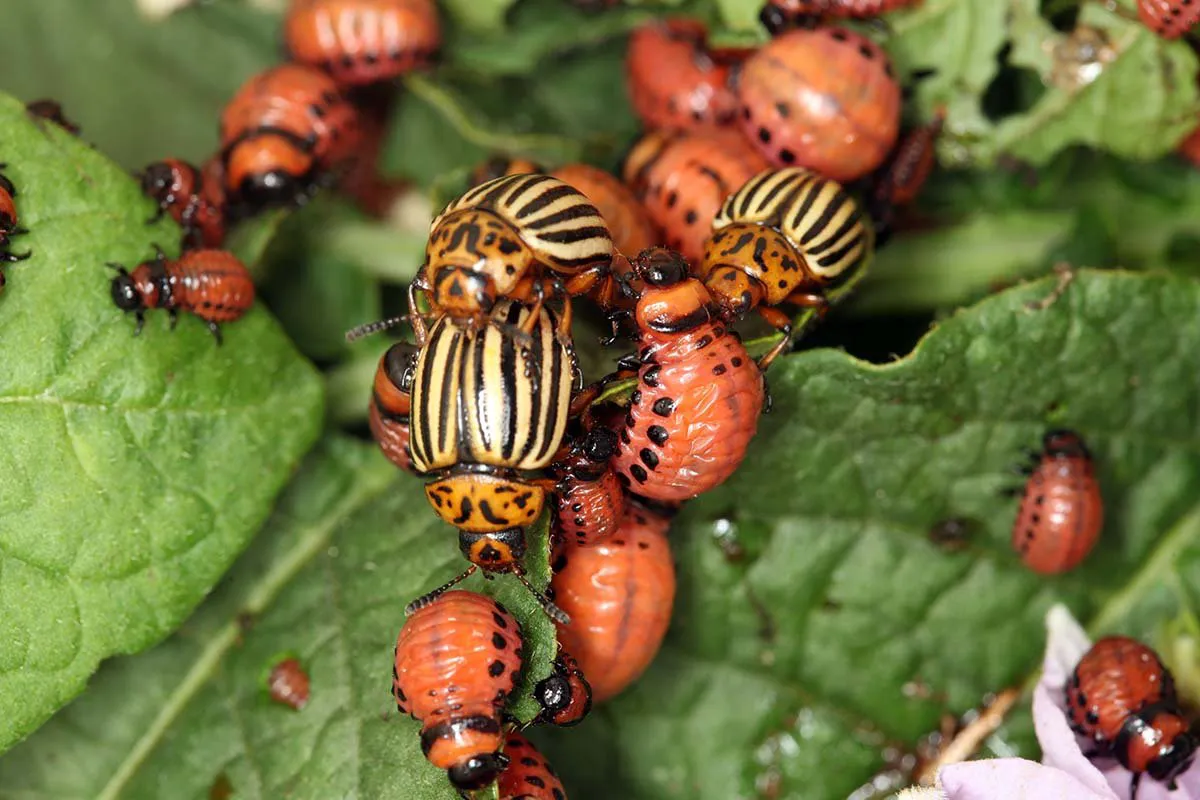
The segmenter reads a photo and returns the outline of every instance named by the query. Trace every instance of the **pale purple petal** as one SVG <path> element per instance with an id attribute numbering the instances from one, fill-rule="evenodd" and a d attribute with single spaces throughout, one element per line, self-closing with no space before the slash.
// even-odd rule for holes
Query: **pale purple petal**
<path id="1" fill-rule="evenodd" d="M 1021 758 L 1003 758 L 966 762 L 945 767 L 938 772 L 938 782 L 949 800 L 1111 800 L 1112 796 L 1105 786 L 1104 793 L 1099 793 L 1066 772 Z"/>
<path id="2" fill-rule="evenodd" d="M 1044 679 L 1035 689 L 1033 701 L 1033 711 L 1036 735 L 1043 752 L 1043 764 L 1070 774 L 1094 796 L 1114 800 L 1118 798 L 1101 772 L 1082 752 L 1078 738 L 1070 728 L 1061 706 L 1062 688 L 1052 690 Z"/>

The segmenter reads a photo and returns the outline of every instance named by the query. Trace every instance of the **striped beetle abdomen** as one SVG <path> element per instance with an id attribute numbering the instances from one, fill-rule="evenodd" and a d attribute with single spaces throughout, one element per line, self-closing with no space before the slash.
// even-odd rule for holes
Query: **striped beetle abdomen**
<path id="1" fill-rule="evenodd" d="M 736 223 L 753 223 L 777 229 L 795 249 L 801 258 L 800 269 L 806 277 L 828 289 L 852 282 L 860 277 L 873 251 L 874 230 L 863 208 L 840 184 L 805 168 L 794 167 L 762 171 L 726 200 L 713 222 L 714 234 Z M 745 267 L 751 272 L 760 271 L 763 277 L 772 277 L 771 260 L 761 263 L 759 258 L 751 258 Z M 777 280 L 768 283 L 768 289 L 779 289 Z"/>
<path id="2" fill-rule="evenodd" d="M 477 329 L 457 324 L 444 316 L 435 323 L 418 357 L 412 389 L 411 450 L 414 468 L 424 473 L 464 465 L 478 465 L 521 470 L 536 470 L 548 465 L 563 439 L 576 372 L 572 353 L 556 338 L 557 317 L 547 309 L 541 310 L 527 349 L 520 344 L 516 328 L 531 312 L 517 302 L 501 301 L 494 309 L 487 323 Z"/>
<path id="3" fill-rule="evenodd" d="M 598 264 L 608 263 L 613 253 L 613 242 L 608 226 L 598 210 L 582 193 L 559 179 L 544 174 L 531 173 L 502 176 L 473 188 L 448 205 L 432 224 L 433 232 L 454 212 L 472 209 L 489 211 L 510 225 L 532 251 L 537 261 L 555 272 L 571 275 Z"/>

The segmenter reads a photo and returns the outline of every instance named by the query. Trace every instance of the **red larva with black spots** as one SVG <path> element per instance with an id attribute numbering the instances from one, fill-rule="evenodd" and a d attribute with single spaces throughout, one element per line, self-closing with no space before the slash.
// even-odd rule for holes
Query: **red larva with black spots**
<path id="1" fill-rule="evenodd" d="M 621 481 L 634 494 L 658 501 L 677 502 L 693 498 L 722 484 L 742 462 L 767 397 L 762 372 L 736 335 L 727 328 L 710 293 L 700 281 L 689 277 L 686 263 L 675 252 L 654 247 L 635 258 L 634 267 L 647 285 L 634 312 L 640 340 L 638 383 L 619 434 L 620 446 L 613 463 Z"/>
<path id="2" fill-rule="evenodd" d="M 563 785 L 542 754 L 521 734 L 513 731 L 506 737 L 505 754 L 509 760 L 509 765 L 496 781 L 500 800 L 567 800 Z"/>
<path id="3" fill-rule="evenodd" d="M 1043 451 L 1028 469 L 1029 477 L 1012 533 L 1012 545 L 1029 568 L 1041 574 L 1059 574 L 1077 567 L 1093 549 L 1103 526 L 1103 500 L 1095 477 L 1091 456 L 1081 437 L 1072 431 L 1056 430 L 1046 434 L 1043 441 Z"/>
<path id="4" fill-rule="evenodd" d="M 732 64 L 719 62 L 706 46 L 707 30 L 701 22 L 692 19 L 677 18 L 647 23 L 633 32 L 630 38 L 626 64 L 629 93 L 635 111 L 646 127 L 652 129 L 682 130 L 719 127 L 731 124 L 736 120 L 737 100 L 728 84 Z"/>
<path id="5" fill-rule="evenodd" d="M 575 656 L 591 687 L 593 701 L 600 703 L 619 694 L 644 672 L 658 652 L 669 625 L 676 588 L 674 563 L 667 539 L 670 518 L 638 504 L 631 504 L 616 534 L 595 547 L 580 547 L 567 542 L 556 559 L 551 587 L 557 603 L 572 616 L 569 625 L 558 624 L 558 636 L 563 648 Z"/>
<path id="6" fill-rule="evenodd" d="M 255 296 L 253 280 L 244 264 L 229 252 L 218 250 L 194 250 L 184 253 L 178 260 L 169 260 L 161 250 L 157 250 L 155 259 L 141 263 L 130 274 L 122 265 L 111 263 L 107 265 L 119 272 L 111 283 L 111 295 L 118 308 L 136 315 L 137 321 L 135 335 L 140 334 L 144 324 L 144 314 L 147 309 L 165 309 L 170 313 L 173 329 L 179 310 L 191 313 L 205 322 L 220 345 L 222 339 L 219 324 L 240 319 L 252 306 Z"/>
<path id="7" fill-rule="evenodd" d="M 752 177 L 768 167 L 766 160 L 735 130 L 718 130 L 678 134 L 657 131 L 646 134 L 632 148 L 623 165 L 623 179 L 642 203 L 650 219 L 664 233 L 660 241 L 678 252 L 695 264 L 704 256 L 704 244 L 711 231 L 711 223 L 725 199 Z"/>
<path id="8" fill-rule="evenodd" d="M 1177 39 L 1191 31 L 1200 21 L 1200 0 L 1138 0 L 1138 14 L 1141 21 L 1163 39 Z"/>
<path id="9" fill-rule="evenodd" d="M 736 80 L 743 131 L 774 166 L 804 166 L 843 183 L 859 178 L 878 168 L 892 150 L 899 134 L 901 91 L 887 56 L 878 45 L 858 34 L 838 27 L 813 30 L 794 30 L 777 37 L 744 62 Z"/>
<path id="10" fill-rule="evenodd" d="M 448 591 L 412 613 L 397 637 L 392 690 L 399 710 L 423 723 L 421 739 L 424 753 L 434 766 L 447 770 L 451 784 L 463 791 L 475 790 L 492 783 L 509 762 L 501 750 L 503 740 L 501 713 L 521 674 L 523 653 L 520 625 L 504 607 L 486 596 L 464 591 Z"/>
<path id="11" fill-rule="evenodd" d="M 292 60 L 324 69 L 342 86 L 355 86 L 391 79 L 429 63 L 437 53 L 441 40 L 440 24 L 434 0 L 292 0 L 284 25 L 286 44 Z"/>
<path id="12" fill-rule="evenodd" d="M 592 689 L 577 661 L 565 650 L 560 650 L 550 676 L 538 683 L 534 690 L 534 697 L 542 708 L 538 721 L 562 727 L 569 727 L 578 724 L 589 714 L 592 703 Z"/>
<path id="13" fill-rule="evenodd" d="M 620 482 L 609 463 L 618 449 L 617 435 L 607 428 L 597 427 L 589 431 L 573 444 L 569 453 L 552 467 L 549 474 L 556 482 L 555 492 L 557 532 L 561 537 L 573 539 L 577 544 L 587 546 L 603 540 L 613 533 L 619 524 L 624 511 L 625 499 Z"/>
<path id="14" fill-rule="evenodd" d="M 1101 754 L 1111 756 L 1133 773 L 1131 796 L 1136 797 L 1138 784 L 1144 773 L 1174 790 L 1176 778 L 1188 769 L 1194 758 L 1198 743 L 1178 705 L 1173 678 L 1154 650 L 1129 637 L 1110 636 L 1098 640 L 1079 662 L 1068 681 L 1065 689 L 1068 718 L 1073 729 L 1094 742 Z"/>

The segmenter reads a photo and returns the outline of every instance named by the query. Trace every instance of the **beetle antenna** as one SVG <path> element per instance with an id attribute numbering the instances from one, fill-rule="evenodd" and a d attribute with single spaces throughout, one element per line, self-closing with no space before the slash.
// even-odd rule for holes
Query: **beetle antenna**
<path id="1" fill-rule="evenodd" d="M 363 324 L 356 327 L 347 332 L 345 336 L 347 342 L 353 342 L 370 335 L 397 327 L 398 326 L 409 319 L 409 315 L 403 315 Z"/>

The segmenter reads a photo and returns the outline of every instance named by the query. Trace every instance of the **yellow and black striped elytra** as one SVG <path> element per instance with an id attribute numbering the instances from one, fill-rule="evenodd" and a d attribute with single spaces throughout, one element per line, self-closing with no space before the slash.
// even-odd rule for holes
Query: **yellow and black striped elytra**
<path id="1" fill-rule="evenodd" d="M 506 175 L 480 184 L 449 204 L 433 223 L 426 250 L 426 261 L 410 292 L 411 311 L 416 314 L 416 290 L 427 292 L 434 315 L 482 322 L 499 299 L 509 298 L 540 306 L 549 288 L 570 295 L 587 293 L 608 276 L 614 251 L 611 233 L 599 210 L 580 192 L 557 178 L 537 173 Z M 559 325 L 565 334 L 569 329 L 569 305 Z"/>
<path id="2" fill-rule="evenodd" d="M 774 326 L 790 334 L 791 319 L 773 306 L 787 303 L 822 310 L 845 295 L 864 274 L 874 250 L 874 228 L 864 208 L 839 184 L 805 168 L 793 167 L 762 171 L 727 199 L 714 219 L 703 259 L 696 272 L 729 317 L 738 318 L 755 309 Z M 774 350 L 763 362 L 774 358 Z"/>
<path id="3" fill-rule="evenodd" d="M 438 475 L 426 488 L 427 496 L 440 518 L 468 533 L 488 533 L 526 526 L 538 519 L 545 501 L 545 489 L 520 474 L 548 467 L 563 441 L 574 390 L 579 376 L 572 351 L 557 335 L 558 318 L 548 309 L 532 309 L 506 299 L 497 304 L 483 327 L 457 325 L 448 317 L 439 318 L 429 332 L 413 371 L 410 419 L 411 433 L 410 448 L 414 469 Z M 532 331 L 526 344 L 516 332 L 522 327 Z M 525 324 L 530 315 L 536 316 L 532 325 Z"/>

